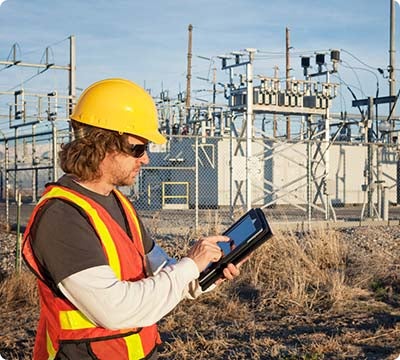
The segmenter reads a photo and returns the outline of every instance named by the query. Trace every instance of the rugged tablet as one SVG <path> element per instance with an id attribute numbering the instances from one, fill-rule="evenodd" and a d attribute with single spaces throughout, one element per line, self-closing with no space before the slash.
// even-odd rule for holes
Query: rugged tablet
<path id="1" fill-rule="evenodd" d="M 217 263 L 212 263 L 200 274 L 199 281 L 201 287 L 204 291 L 217 280 L 223 276 L 223 269 L 230 263 L 236 264 L 248 255 L 273 235 L 272 231 L 264 214 L 260 208 L 252 208 L 222 234 L 229 237 L 232 241 L 228 242 L 220 242 L 218 243 L 224 254 L 222 258 Z"/>

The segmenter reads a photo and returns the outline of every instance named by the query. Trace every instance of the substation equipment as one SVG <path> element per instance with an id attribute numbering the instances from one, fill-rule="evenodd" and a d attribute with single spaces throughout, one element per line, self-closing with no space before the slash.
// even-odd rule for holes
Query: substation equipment
<path id="1" fill-rule="evenodd" d="M 56 91 L 45 93 L 30 92 L 22 88 L 12 91 L 0 91 L 0 95 L 12 96 L 13 101 L 9 103 L 6 118 L 7 128 L 3 127 L 0 140 L 3 146 L 1 170 L 1 197 L 5 199 L 6 215 L 6 221 L 9 225 L 9 203 L 15 201 L 19 207 L 22 201 L 36 203 L 46 183 L 57 180 L 60 173 L 58 166 L 58 152 L 60 143 L 67 142 L 72 138 L 68 119 L 76 100 L 76 57 L 75 36 L 69 36 L 69 65 L 58 65 L 50 61 L 50 48 L 45 49 L 44 63 L 27 63 L 17 57 L 17 44 L 12 45 L 12 59 L 0 62 L 5 68 L 16 67 L 27 67 L 37 69 L 37 76 L 49 70 L 58 70 L 67 71 L 69 82 L 67 95 L 60 94 Z"/>
<path id="2" fill-rule="evenodd" d="M 208 104 L 192 106 L 187 110 L 183 95 L 172 101 L 167 92 L 161 93 L 158 105 L 162 130 L 172 139 L 166 146 L 153 148 L 151 166 L 144 168 L 137 185 L 138 207 L 160 209 L 237 207 L 247 209 L 255 205 L 267 208 L 283 205 L 296 208 L 306 215 L 306 219 L 318 218 L 328 220 L 336 220 L 335 207 L 357 204 L 362 205 L 361 218 L 387 218 L 388 201 L 396 202 L 396 191 L 397 175 L 393 171 L 393 163 L 397 161 L 397 145 L 383 147 L 378 142 L 377 135 L 371 139 L 371 125 L 375 118 L 371 107 L 357 119 L 348 119 L 343 113 L 339 118 L 330 111 L 332 101 L 338 94 L 338 84 L 331 82 L 331 75 L 336 73 L 340 60 L 340 51 L 330 50 L 330 65 L 325 64 L 326 53 L 317 53 L 315 58 L 318 71 L 312 74 L 308 73 L 310 57 L 301 57 L 301 64 L 304 70 L 304 80 L 285 79 L 285 85 L 276 77 L 253 76 L 253 68 L 255 49 L 248 49 L 244 52 L 235 52 L 230 56 L 221 57 L 222 69 L 229 73 L 229 83 L 224 85 L 227 105 Z M 255 122 L 266 115 L 285 117 L 287 122 L 290 116 L 301 118 L 298 138 L 271 136 L 263 124 L 256 126 Z M 350 126 L 361 127 L 364 135 L 360 140 L 352 141 Z M 394 97 L 372 99 L 372 103 L 395 102 Z M 240 67 L 245 69 L 245 73 L 238 76 L 233 72 Z M 352 104 L 357 107 L 366 105 L 364 99 Z"/>
<path id="3" fill-rule="evenodd" d="M 188 106 L 182 93 L 175 99 L 170 98 L 168 91 L 162 91 L 157 102 L 161 130 L 170 140 L 164 145 L 150 145 L 150 165 L 143 168 L 134 186 L 124 190 L 140 210 L 170 210 L 196 209 L 196 228 L 198 221 L 198 209 L 229 208 L 232 214 L 235 209 L 245 210 L 255 206 L 266 208 L 285 206 L 296 209 L 309 221 L 313 219 L 336 220 L 335 206 L 345 206 L 349 204 L 362 204 L 361 218 L 387 218 L 389 200 L 396 203 L 397 174 L 393 172 L 393 163 L 397 163 L 397 143 L 392 151 L 378 142 L 378 131 L 371 131 L 374 118 L 374 106 L 383 103 L 395 103 L 395 97 L 354 100 L 353 105 L 358 108 L 367 106 L 367 110 L 357 121 L 331 115 L 332 100 L 338 96 L 338 84 L 331 82 L 331 75 L 335 73 L 340 62 L 340 51 L 330 50 L 330 65 L 326 64 L 324 52 L 315 55 L 318 72 L 309 75 L 310 57 L 301 57 L 301 64 L 304 70 L 304 79 L 298 80 L 254 75 L 255 48 L 221 57 L 222 70 L 229 74 L 229 82 L 223 85 L 227 104 L 210 103 Z M 1 93 L 13 96 L 13 102 L 9 105 L 8 129 L 14 133 L 3 134 L 4 153 L 1 179 L 2 195 L 5 199 L 7 212 L 10 199 L 16 199 L 22 194 L 26 201 L 36 202 L 46 182 L 55 181 L 60 174 L 57 163 L 57 154 L 60 144 L 70 140 L 71 134 L 68 119 L 76 99 L 75 60 L 75 39 L 70 37 L 70 62 L 68 66 L 60 66 L 47 61 L 43 64 L 27 64 L 16 58 L 0 63 L 6 66 L 32 66 L 44 71 L 51 69 L 67 70 L 69 74 L 69 95 L 63 95 L 53 92 L 43 94 L 27 92 L 23 89 Z M 288 132 L 284 137 L 276 135 L 276 124 L 282 117 L 288 122 L 291 117 L 300 119 L 298 137 L 292 138 Z M 352 125 L 364 127 L 364 137 L 356 142 L 351 141 L 350 129 Z M 273 117 L 273 135 L 266 128 L 266 116 Z M 245 69 L 242 75 L 235 74 L 238 69 Z M 353 168 L 357 168 L 357 174 L 352 175 Z M 390 169 L 386 167 L 385 163 L 390 163 Z"/>

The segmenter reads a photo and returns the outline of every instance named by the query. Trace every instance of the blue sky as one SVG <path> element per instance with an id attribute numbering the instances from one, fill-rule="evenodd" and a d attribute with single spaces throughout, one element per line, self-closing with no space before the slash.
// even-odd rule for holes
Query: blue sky
<path id="1" fill-rule="evenodd" d="M 188 33 L 188 24 L 193 24 L 193 98 L 210 99 L 211 84 L 196 77 L 211 78 L 213 66 L 217 68 L 217 81 L 226 82 L 227 74 L 220 69 L 220 62 L 215 56 L 250 47 L 258 49 L 254 65 L 255 74 L 273 76 L 273 65 L 278 65 L 283 76 L 285 69 L 285 27 L 289 27 L 293 55 L 291 59 L 292 75 L 301 79 L 300 54 L 313 54 L 315 50 L 344 49 L 341 55 L 343 63 L 339 71 L 340 78 L 352 87 L 358 97 L 374 96 L 378 79 L 381 96 L 388 95 L 388 82 L 375 69 L 379 67 L 386 69 L 389 62 L 389 10 L 390 0 L 282 0 L 278 1 L 258 0 L 173 0 L 167 1 L 107 0 L 7 0 L 0 6 L 0 60 L 6 60 L 13 44 L 17 43 L 21 61 L 40 63 L 45 47 L 50 46 L 56 64 L 63 65 L 68 63 L 68 36 L 75 35 L 77 47 L 77 87 L 84 88 L 93 82 L 106 77 L 125 77 L 147 87 L 156 95 L 161 89 L 170 90 L 172 97 L 186 87 L 186 68 Z M 52 70 L 24 83 L 24 88 L 33 90 L 58 88 L 60 92 L 67 92 L 67 72 Z M 38 70 L 13 67 L 0 72 L 0 90 L 10 90 L 33 75 Z M 337 100 L 336 109 L 357 113 L 350 105 L 351 97 L 347 90 L 342 88 L 342 98 Z M 396 40 L 400 48 L 399 25 L 396 25 Z M 400 19 L 400 7 L 396 4 L 396 10 Z M 199 57 L 211 58 L 211 62 Z M 400 55 L 396 53 L 398 60 L 400 64 Z"/>

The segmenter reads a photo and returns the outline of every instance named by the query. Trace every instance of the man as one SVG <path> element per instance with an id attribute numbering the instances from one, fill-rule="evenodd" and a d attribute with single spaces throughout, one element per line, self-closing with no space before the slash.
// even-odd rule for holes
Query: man
<path id="1" fill-rule="evenodd" d="M 155 324 L 184 298 L 195 298 L 202 292 L 196 280 L 209 263 L 220 260 L 221 252 L 217 241 L 230 241 L 226 236 L 213 236 L 200 239 L 180 261 L 173 261 L 149 237 L 130 201 L 117 190 L 118 186 L 132 185 L 142 166 L 150 163 L 146 149 L 149 142 L 161 144 L 167 140 L 158 131 L 157 111 L 150 95 L 136 84 L 124 79 L 106 79 L 93 84 L 83 92 L 71 116 L 75 139 L 70 143 L 62 146 L 60 153 L 60 165 L 65 173 L 55 184 L 49 184 L 33 212 L 24 236 L 23 252 L 25 261 L 39 279 L 38 283 L 41 308 L 33 358 L 37 360 L 48 359 L 155 359 L 160 338 Z M 231 264 L 224 271 L 225 278 L 232 279 L 239 274 L 238 268 Z"/>

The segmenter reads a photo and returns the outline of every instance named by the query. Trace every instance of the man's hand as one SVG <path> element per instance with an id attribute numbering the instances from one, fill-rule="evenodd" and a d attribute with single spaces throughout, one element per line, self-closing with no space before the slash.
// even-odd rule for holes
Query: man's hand
<path id="1" fill-rule="evenodd" d="M 228 242 L 231 240 L 225 236 L 210 236 L 198 240 L 190 250 L 187 256 L 193 260 L 196 264 L 200 272 L 204 271 L 210 262 L 216 262 L 220 259 L 223 254 L 222 250 L 220 248 L 217 244 L 217 242 Z M 230 274 L 227 275 L 230 276 Z"/>
<path id="2" fill-rule="evenodd" d="M 250 257 L 248 257 L 250 256 L 246 257 L 242 260 L 236 265 L 232 264 L 233 263 L 228 264 L 226 268 L 224 268 L 223 273 L 224 277 L 216 281 L 215 284 L 218 285 L 224 281 L 225 280 L 232 280 L 238 276 L 240 275 L 240 268 L 243 263 L 247 261 Z"/>
<path id="3" fill-rule="evenodd" d="M 235 265 L 231 263 L 229 264 L 228 264 L 226 268 L 223 269 L 223 274 L 225 279 L 229 280 L 233 280 L 236 277 L 240 275 L 240 271 L 239 269 L 240 265 L 239 264 L 235 266 Z"/>

